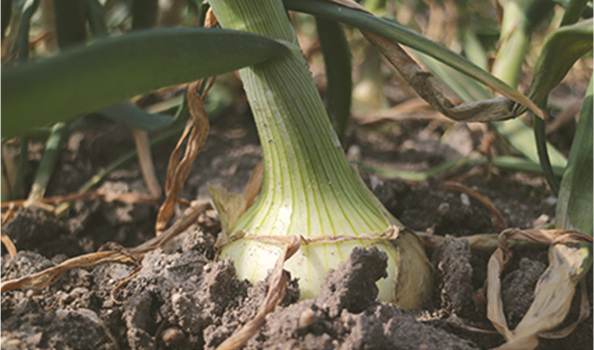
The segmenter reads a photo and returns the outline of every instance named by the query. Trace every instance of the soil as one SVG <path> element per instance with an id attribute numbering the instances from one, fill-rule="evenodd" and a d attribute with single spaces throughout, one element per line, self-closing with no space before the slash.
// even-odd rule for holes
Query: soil
<path id="1" fill-rule="evenodd" d="M 464 193 L 443 189 L 444 177 L 417 183 L 377 177 L 363 172 L 363 178 L 386 207 L 408 227 L 417 231 L 448 237 L 440 247 L 427 247 L 427 254 L 435 269 L 435 289 L 431 300 L 419 310 L 406 311 L 390 303 L 376 302 L 375 281 L 385 276 L 386 256 L 376 250 L 357 250 L 337 269 L 327 273 L 321 294 L 314 300 L 299 300 L 298 280 L 291 280 L 281 304 L 267 318 L 266 326 L 244 346 L 250 349 L 488 349 L 504 343 L 486 317 L 485 305 L 477 299 L 484 285 L 489 252 L 472 251 L 467 240 L 453 238 L 496 231 L 493 214 L 481 203 Z M 221 228 L 216 213 L 212 209 L 165 247 L 145 255 L 139 273 L 119 289 L 113 290 L 138 267 L 133 263 L 107 263 L 88 270 L 76 269 L 66 272 L 53 285 L 39 292 L 12 291 L 2 294 L 2 349 L 213 349 L 256 314 L 266 294 L 268 281 L 252 284 L 238 279 L 231 260 L 214 261 L 216 236 Z M 30 274 L 80 254 L 97 251 L 106 242 L 115 242 L 130 248 L 153 237 L 158 205 L 89 200 L 76 202 L 59 218 L 38 210 L 21 210 L 1 230 L 11 238 L 20 252 L 12 259 L 2 249 L 2 280 Z M 412 120 L 361 127 L 352 124 L 346 143 L 350 159 L 394 168 L 421 169 L 462 157 L 463 149 L 478 149 L 481 134 L 465 126 Z M 241 192 L 251 172 L 262 156 L 250 114 L 234 111 L 213 120 L 209 137 L 194 165 L 181 196 L 186 199 L 209 198 L 206 183 L 220 184 L 235 192 Z M 510 227 L 527 228 L 545 224 L 554 217 L 555 199 L 541 176 L 497 169 L 489 175 L 483 171 L 459 181 L 490 199 Z M 130 131 L 121 126 L 100 120 L 93 129 L 71 133 L 46 196 L 74 193 L 84 182 L 134 145 Z M 513 330 L 530 305 L 536 282 L 548 264 L 547 247 L 514 248 L 512 261 L 502 276 L 502 292 L 507 320 Z M 137 162 L 132 162 L 111 173 L 100 187 L 123 192 L 147 192 Z M 593 340 L 592 319 L 580 323 L 571 336 L 556 340 L 541 339 L 538 349 L 592 349 Z M 154 148 L 153 154 L 160 183 L 164 183 L 167 163 L 175 140 Z M 456 132 L 459 144 L 440 140 L 446 132 Z M 565 324 L 577 319 L 578 307 L 577 297 Z M 587 274 L 587 294 L 592 308 L 592 274 Z M 448 178 L 472 172 L 471 168 L 460 168 Z M 32 153 L 30 168 L 34 170 L 40 155 Z M 571 144 L 561 135 L 554 135 L 567 145 Z"/>

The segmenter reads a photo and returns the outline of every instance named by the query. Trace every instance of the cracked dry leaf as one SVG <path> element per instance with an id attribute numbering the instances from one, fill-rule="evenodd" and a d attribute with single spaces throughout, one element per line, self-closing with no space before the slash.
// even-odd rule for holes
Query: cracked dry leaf
<path id="1" fill-rule="evenodd" d="M 526 106 L 542 119 L 546 119 L 546 113 L 527 97 L 516 90 L 508 86 L 491 76 L 491 78 L 474 76 L 472 77 L 498 92 L 504 97 L 462 104 L 457 106 L 444 96 L 442 92 L 444 88 L 439 84 L 439 80 L 431 73 L 424 70 L 401 48 L 397 42 L 393 41 L 360 29 L 365 38 L 382 52 L 390 62 L 396 68 L 411 87 L 424 99 L 436 109 L 449 118 L 457 121 L 468 122 L 477 122 L 500 121 L 514 118 L 526 111 L 520 104 Z M 374 15 L 353 0 L 326 0 L 326 1 L 366 13 L 373 16 Z"/>
<path id="2" fill-rule="evenodd" d="M 229 192 L 227 189 L 220 185 L 213 185 L 207 184 L 214 204 L 219 214 L 223 233 L 226 234 L 228 231 L 254 202 L 261 188 L 263 179 L 263 163 L 261 160 L 253 170 L 242 194 Z"/>
<path id="3" fill-rule="evenodd" d="M 188 84 L 187 95 L 188 107 L 190 112 L 190 116 L 185 129 L 170 157 L 167 173 L 167 177 L 165 187 L 166 198 L 159 211 L 156 223 L 156 230 L 157 234 L 163 231 L 166 227 L 174 213 L 175 205 L 177 202 L 185 181 L 190 173 L 194 160 L 199 153 L 206 140 L 209 130 L 209 121 L 203 106 L 203 102 L 208 90 L 214 81 L 214 79 L 210 79 L 210 84 L 201 96 L 198 92 L 204 81 L 204 79 Z M 185 142 L 186 145 L 185 152 L 182 158 L 180 159 L 181 152 Z"/>
<path id="4" fill-rule="evenodd" d="M 568 313 L 575 290 L 575 286 L 589 265 L 584 263 L 583 252 L 579 249 L 563 244 L 555 243 L 592 243 L 592 237 L 576 231 L 566 230 L 530 230 L 508 229 L 501 233 L 499 241 L 500 246 L 492 255 L 488 264 L 488 282 L 487 291 L 488 305 L 487 316 L 497 330 L 506 339 L 506 343 L 496 348 L 496 350 L 533 350 L 538 344 L 538 338 L 539 334 L 550 330 L 562 323 Z M 514 331 L 509 330 L 503 309 L 500 274 L 509 260 L 508 247 L 508 239 L 512 239 L 544 244 L 552 244 L 549 251 L 549 266 L 540 278 L 535 289 L 535 297 L 531 306 Z"/>
<path id="5" fill-rule="evenodd" d="M 244 194 L 238 193 L 234 193 L 229 191 L 221 185 L 213 185 L 207 184 L 215 207 L 220 217 L 222 232 L 226 233 L 241 216 L 247 208 L 247 202 Z"/>
<path id="6" fill-rule="evenodd" d="M 443 95 L 441 86 L 437 78 L 431 73 L 422 69 L 406 52 L 395 43 L 374 34 L 365 31 L 361 31 L 367 40 L 381 51 L 388 60 L 398 71 L 415 91 L 434 108 L 450 119 L 461 122 L 481 122 L 500 121 L 510 119 L 517 116 L 513 113 L 515 102 L 505 97 L 500 97 L 492 99 L 474 102 L 470 102 L 456 105 Z"/>

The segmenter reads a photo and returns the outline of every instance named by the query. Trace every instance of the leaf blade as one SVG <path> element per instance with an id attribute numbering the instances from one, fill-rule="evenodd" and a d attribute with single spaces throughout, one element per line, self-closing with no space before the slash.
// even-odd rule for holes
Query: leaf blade
<path id="1" fill-rule="evenodd" d="M 233 31 L 196 28 L 178 28 L 144 31 L 102 40 L 86 47 L 79 48 L 47 60 L 23 64 L 2 72 L 2 84 L 5 88 L 3 95 L 3 136 L 14 136 L 22 133 L 34 126 L 40 126 L 57 121 L 69 119 L 118 102 L 160 87 L 182 83 L 231 71 L 282 55 L 287 50 L 284 45 L 273 40 L 252 34 Z"/>

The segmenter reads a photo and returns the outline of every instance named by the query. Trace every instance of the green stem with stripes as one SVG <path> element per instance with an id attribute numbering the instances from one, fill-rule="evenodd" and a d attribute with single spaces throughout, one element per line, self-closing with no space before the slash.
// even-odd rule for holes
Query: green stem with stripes
<path id="1" fill-rule="evenodd" d="M 429 281 L 430 271 L 419 240 L 406 231 L 399 238 L 397 246 L 380 237 L 392 225 L 401 226 L 362 183 L 347 161 L 327 115 L 306 62 L 298 45 L 296 35 L 280 0 L 249 1 L 243 0 L 219 0 L 209 2 L 223 28 L 248 31 L 284 42 L 290 49 L 289 53 L 280 58 L 246 68 L 240 72 L 260 137 L 264 158 L 264 179 L 259 198 L 229 231 L 231 238 L 238 232 L 261 236 L 302 236 L 306 238 L 343 236 L 354 237 L 346 241 L 303 244 L 298 253 L 285 264 L 285 268 L 300 279 L 301 296 L 306 298 L 315 297 L 325 273 L 330 268 L 336 268 L 339 262 L 347 258 L 355 246 L 375 246 L 389 254 L 388 278 L 378 282 L 380 300 L 399 300 L 404 307 L 416 307 L 429 293 L 430 283 L 422 284 L 424 289 L 406 297 L 400 294 L 407 289 L 394 287 L 406 278 L 399 267 L 404 255 L 408 265 L 420 266 L 421 272 L 415 271 L 415 278 Z M 239 276 L 253 281 L 265 279 L 268 269 L 272 268 L 283 246 L 244 238 L 233 240 L 222 249 L 221 257 L 234 257 Z M 414 262 L 407 261 L 412 252 L 418 255 Z"/>

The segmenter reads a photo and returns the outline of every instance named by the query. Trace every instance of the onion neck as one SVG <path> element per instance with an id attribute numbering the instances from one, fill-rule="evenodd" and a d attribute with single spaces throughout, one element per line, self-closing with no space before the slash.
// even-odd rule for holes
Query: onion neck
<path id="1" fill-rule="evenodd" d="M 281 58 L 243 69 L 240 73 L 254 117 L 262 146 L 264 161 L 264 181 L 258 200 L 238 221 L 230 231 L 243 230 L 253 235 L 271 235 L 276 236 L 299 235 L 307 237 L 339 235 L 350 236 L 380 234 L 392 223 L 399 224 L 381 205 L 360 180 L 348 162 L 330 122 L 306 62 L 299 48 L 294 30 L 281 1 L 275 0 L 250 1 L 244 0 L 215 0 L 211 5 L 221 25 L 228 29 L 244 30 L 285 42 L 291 48 L 290 53 Z"/>

